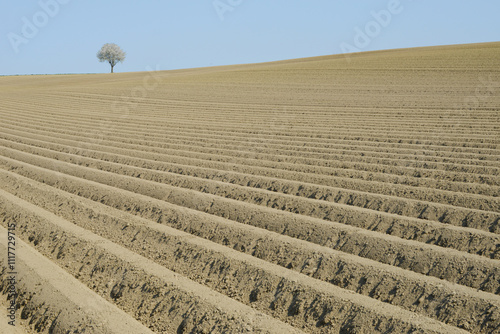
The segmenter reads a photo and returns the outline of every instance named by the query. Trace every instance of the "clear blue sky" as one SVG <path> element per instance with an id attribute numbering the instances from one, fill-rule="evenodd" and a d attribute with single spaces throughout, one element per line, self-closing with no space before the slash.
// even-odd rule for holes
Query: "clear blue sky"
<path id="1" fill-rule="evenodd" d="M 1 5 L 0 22 L 0 75 L 24 74 L 103 73 L 110 71 L 107 64 L 99 63 L 95 55 L 102 45 L 108 42 L 116 43 L 127 52 L 127 60 L 115 68 L 115 72 L 145 71 L 148 66 L 163 70 L 218 65 L 259 62 L 342 53 L 342 45 L 349 45 L 363 51 L 407 47 L 500 41 L 500 0 L 398 0 L 374 0 L 368 1 L 338 0 L 141 0 L 4 0 Z M 391 18 L 382 15 L 378 24 L 371 13 L 392 10 Z M 371 30 L 368 42 L 358 35 L 361 30 L 365 35 L 367 27 Z M 52 5 L 45 9 L 42 3 L 58 3 L 58 9 Z M 32 24 L 36 30 L 25 28 Z M 218 14 L 214 4 L 220 5 Z"/>

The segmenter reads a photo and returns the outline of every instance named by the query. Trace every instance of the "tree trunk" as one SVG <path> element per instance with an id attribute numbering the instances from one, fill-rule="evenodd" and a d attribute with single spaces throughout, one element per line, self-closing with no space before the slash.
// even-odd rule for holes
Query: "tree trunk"
<path id="1" fill-rule="evenodd" d="M 113 67 L 115 66 L 111 65 L 111 73 L 113 73 Z"/>

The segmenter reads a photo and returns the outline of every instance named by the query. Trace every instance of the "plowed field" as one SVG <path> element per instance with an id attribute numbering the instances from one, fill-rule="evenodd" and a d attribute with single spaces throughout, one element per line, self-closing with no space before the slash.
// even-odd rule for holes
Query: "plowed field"
<path id="1" fill-rule="evenodd" d="M 329 56 L 269 63 L 170 71 L 85 75 L 0 77 L 0 166 L 1 332 L 30 333 L 500 333 L 500 43 L 378 51 L 345 56 Z M 15 317 L 7 309 L 13 299 L 13 288 L 17 292 Z M 15 319 L 15 328 L 7 323 Z"/>

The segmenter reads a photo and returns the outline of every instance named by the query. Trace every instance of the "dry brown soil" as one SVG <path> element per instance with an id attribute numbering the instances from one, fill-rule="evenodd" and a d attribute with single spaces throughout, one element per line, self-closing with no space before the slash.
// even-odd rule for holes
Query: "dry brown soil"
<path id="1" fill-rule="evenodd" d="M 371 52 L 345 56 L 329 56 L 269 63 L 158 72 L 72 75 L 0 77 L 0 247 L 1 333 L 500 333 L 500 42 Z M 8 267 L 8 226 L 15 226 L 17 310 L 15 328 L 7 324 Z"/>

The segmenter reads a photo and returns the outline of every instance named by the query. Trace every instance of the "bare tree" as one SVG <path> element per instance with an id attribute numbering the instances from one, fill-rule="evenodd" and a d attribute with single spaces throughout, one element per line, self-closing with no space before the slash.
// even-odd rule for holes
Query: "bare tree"
<path id="1" fill-rule="evenodd" d="M 108 61 L 111 66 L 111 73 L 113 73 L 113 69 L 116 64 L 125 60 L 126 53 L 117 45 L 113 43 L 106 43 L 97 54 L 97 57 L 101 63 L 102 62 Z"/>

